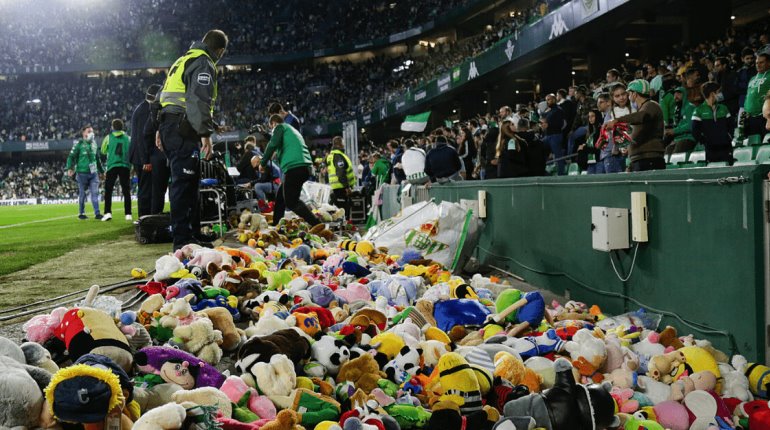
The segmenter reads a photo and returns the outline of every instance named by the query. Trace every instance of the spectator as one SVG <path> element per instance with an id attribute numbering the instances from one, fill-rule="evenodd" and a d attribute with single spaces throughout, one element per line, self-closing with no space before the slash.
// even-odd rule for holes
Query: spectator
<path id="1" fill-rule="evenodd" d="M 496 157 L 498 161 L 498 178 L 522 177 L 529 173 L 527 151 L 527 142 L 516 134 L 516 127 L 510 119 L 505 119 L 500 126 L 500 131 L 496 151 Z M 527 119 L 523 119 L 524 123 L 528 123 Z"/>
<path id="2" fill-rule="evenodd" d="M 658 103 L 650 99 L 650 92 L 649 83 L 645 80 L 638 79 L 629 83 L 628 87 L 629 99 L 634 107 L 635 112 L 625 115 L 616 117 L 605 124 L 605 128 L 611 128 L 617 123 L 627 123 L 633 126 L 631 136 L 632 142 L 628 147 L 628 153 L 631 163 L 631 171 L 641 171 L 665 169 L 664 148 L 662 140 L 664 132 L 662 112 Z"/>
<path id="3" fill-rule="evenodd" d="M 112 132 L 103 139 L 101 147 L 101 153 L 107 156 L 107 161 L 105 187 L 105 206 L 104 215 L 101 221 L 108 221 L 112 219 L 111 208 L 112 210 L 112 196 L 116 179 L 119 180 L 124 202 L 124 213 L 126 221 L 131 221 L 132 217 L 130 183 L 130 162 L 129 155 L 130 137 L 123 132 L 124 124 L 122 120 L 115 118 L 112 122 Z"/>
<path id="4" fill-rule="evenodd" d="M 763 126 L 762 107 L 764 95 L 770 91 L 770 52 L 762 52 L 757 55 L 755 67 L 757 73 L 753 76 L 749 82 L 744 106 L 744 110 L 749 117 L 746 119 L 744 135 L 749 136 L 758 133 L 763 139 L 767 131 Z"/>
<path id="5" fill-rule="evenodd" d="M 666 153 L 674 153 L 687 152 L 694 149 L 695 143 L 694 139 L 691 133 L 692 127 L 692 115 L 696 107 L 702 100 L 700 93 L 699 72 L 695 69 L 687 69 L 685 80 L 685 86 L 683 89 L 681 109 L 681 118 L 673 130 L 667 133 L 672 134 L 673 138 L 673 142 L 666 147 Z M 697 91 L 698 95 L 693 94 Z"/>
<path id="6" fill-rule="evenodd" d="M 730 123 L 731 115 L 728 108 L 724 104 L 718 103 L 720 92 L 720 85 L 715 82 L 707 82 L 702 85 L 701 89 L 705 102 L 696 108 L 692 117 L 692 133 L 696 140 L 705 147 L 707 162 L 733 162 L 730 130 Z"/>
<path id="7" fill-rule="evenodd" d="M 469 128 L 463 126 L 456 137 L 456 141 L 458 146 L 458 155 L 460 156 L 463 167 L 461 170 L 461 174 L 465 180 L 469 180 L 473 179 L 473 174 L 475 167 L 474 161 L 478 153 L 472 133 Z"/>
<path id="8" fill-rule="evenodd" d="M 737 71 L 736 86 L 738 94 L 738 104 L 740 107 L 744 107 L 749 83 L 752 78 L 756 73 L 756 68 L 754 64 L 755 59 L 754 52 L 751 48 L 747 47 L 741 51 L 742 67 Z"/>
<path id="9" fill-rule="evenodd" d="M 545 135 L 544 143 L 556 160 L 558 175 L 565 175 L 565 165 L 563 143 L 563 129 L 565 125 L 565 116 L 563 111 L 557 104 L 557 97 L 553 94 L 548 94 L 546 98 L 548 109 L 545 114 L 545 121 L 546 127 L 544 131 Z"/>
<path id="10" fill-rule="evenodd" d="M 479 158 L 481 166 L 481 179 L 493 179 L 497 178 L 497 169 L 498 161 L 496 155 L 496 145 L 499 134 L 499 127 L 489 127 L 482 138 L 479 150 Z"/>
<path id="11" fill-rule="evenodd" d="M 426 152 L 422 148 L 418 147 L 413 139 L 406 139 L 404 143 L 406 150 L 403 155 L 401 163 L 406 177 L 406 181 L 412 184 L 418 185 L 422 185 L 429 182 L 430 178 L 425 173 Z"/>
<path id="12" fill-rule="evenodd" d="M 95 219 L 100 220 L 102 217 L 99 207 L 99 176 L 104 172 L 100 158 L 97 154 L 95 148 L 95 136 L 93 128 L 88 124 L 81 129 L 81 138 L 73 147 L 68 157 L 66 167 L 67 171 L 67 175 L 71 177 L 76 174 L 79 191 L 78 204 L 79 202 L 79 219 L 82 220 L 88 219 L 85 213 L 85 201 L 87 191 L 90 195 L 91 201 L 94 211 Z"/>
<path id="13" fill-rule="evenodd" d="M 582 172 L 586 171 L 590 174 L 595 174 L 600 152 L 595 146 L 599 138 L 602 124 L 603 126 L 602 114 L 599 110 L 595 109 L 588 112 L 586 130 L 586 135 L 584 143 L 578 146 L 577 154 L 577 162 Z"/>
<path id="14" fill-rule="evenodd" d="M 738 94 L 736 86 L 736 74 L 731 70 L 729 58 L 725 57 L 717 57 L 714 63 L 714 80 L 722 88 L 721 93 L 723 97 L 722 103 L 727 106 L 733 116 L 738 113 Z"/>
<path id="15" fill-rule="evenodd" d="M 390 140 L 387 145 L 390 153 L 390 163 L 391 169 L 390 176 L 392 181 L 396 184 L 402 183 L 406 178 L 403 168 L 402 163 L 403 149 L 397 140 Z"/>
<path id="16" fill-rule="evenodd" d="M 576 114 L 571 126 L 571 131 L 568 142 L 568 154 L 573 154 L 578 146 L 579 142 L 584 141 L 587 133 L 587 117 L 592 107 L 591 99 L 587 97 L 587 90 L 583 85 L 575 89 Z"/>
<path id="17" fill-rule="evenodd" d="M 390 163 L 376 151 L 370 155 L 370 166 L 372 179 L 375 183 L 375 188 L 377 188 L 381 185 L 390 183 Z"/>
<path id="18" fill-rule="evenodd" d="M 449 145 L 446 137 L 442 135 L 436 135 L 434 138 L 434 147 L 426 154 L 425 172 L 430 178 L 431 182 L 445 183 L 451 181 L 457 181 L 461 180 L 460 171 L 462 167 L 462 163 L 455 149 Z"/>
<path id="19" fill-rule="evenodd" d="M 630 109 L 626 108 L 627 98 L 624 84 L 616 84 L 612 91 L 611 95 L 607 93 L 601 93 L 598 98 L 598 108 L 603 115 L 603 125 L 617 117 L 630 113 Z M 608 140 L 600 149 L 599 161 L 596 167 L 596 174 L 617 173 L 624 171 L 624 159 L 619 150 L 614 144 L 613 140 Z"/>

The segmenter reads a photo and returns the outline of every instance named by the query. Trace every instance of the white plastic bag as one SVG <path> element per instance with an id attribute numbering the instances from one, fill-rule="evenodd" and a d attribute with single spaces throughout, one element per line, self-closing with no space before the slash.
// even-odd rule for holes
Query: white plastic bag
<path id="1" fill-rule="evenodd" d="M 453 270 L 457 267 L 466 238 L 477 225 L 478 220 L 471 210 L 465 209 L 459 204 L 451 202 L 442 202 L 438 205 L 432 202 L 421 202 L 405 208 L 399 215 L 381 222 L 369 230 L 363 239 L 373 241 L 377 247 L 383 246 L 388 248 L 389 252 L 395 254 L 401 254 L 407 248 L 415 249 L 422 253 L 424 257 L 434 260 Z"/>

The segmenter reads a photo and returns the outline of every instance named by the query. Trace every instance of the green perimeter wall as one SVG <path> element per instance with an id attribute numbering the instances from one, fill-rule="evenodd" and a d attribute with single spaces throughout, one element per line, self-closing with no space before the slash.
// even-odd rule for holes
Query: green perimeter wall
<path id="1" fill-rule="evenodd" d="M 690 323 L 705 325 L 709 329 L 695 330 L 673 316 L 665 316 L 660 326 L 674 325 L 681 335 L 690 333 L 709 340 L 728 354 L 736 350 L 751 360 L 765 361 L 764 209 L 763 184 L 770 166 L 743 167 L 682 169 L 646 173 L 507 179 L 458 183 L 432 187 L 429 194 L 438 201 L 477 200 L 479 188 L 487 191 L 487 216 L 476 252 L 481 261 L 500 267 L 525 278 L 531 284 L 589 304 L 598 304 L 605 313 L 615 315 L 643 307 L 675 314 Z M 612 269 L 607 253 L 593 250 L 591 232 L 591 206 L 631 208 L 631 191 L 647 191 L 649 242 L 640 245 L 633 274 L 627 282 L 621 282 Z M 623 276 L 628 274 L 634 249 L 619 251 L 620 266 L 616 265 Z M 745 183 L 716 184 L 715 179 L 741 176 L 747 179 Z M 387 204 L 382 212 L 392 212 L 396 205 Z M 637 299 L 640 305 L 622 296 Z"/>

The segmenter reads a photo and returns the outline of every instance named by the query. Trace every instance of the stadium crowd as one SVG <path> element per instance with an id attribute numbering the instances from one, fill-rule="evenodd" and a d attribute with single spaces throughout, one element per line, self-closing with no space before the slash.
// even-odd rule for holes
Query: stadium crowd
<path id="1" fill-rule="evenodd" d="M 373 110 L 381 103 L 427 81 L 491 47 L 495 42 L 512 33 L 520 26 L 548 12 L 547 3 L 541 2 L 542 7 L 535 7 L 509 15 L 478 34 L 455 42 L 440 44 L 418 52 L 394 56 L 378 56 L 362 62 L 340 62 L 272 69 L 255 69 L 251 71 L 224 71 L 219 85 L 223 96 L 216 111 L 218 123 L 230 128 L 246 128 L 266 117 L 263 107 L 271 100 L 277 99 L 290 106 L 300 117 L 301 122 L 318 123 L 343 120 Z M 66 76 L 40 78 L 35 76 L 0 82 L 0 88 L 6 96 L 0 102 L 0 141 L 22 140 L 70 139 L 85 122 L 92 123 L 98 131 L 106 131 L 112 118 L 127 118 L 146 86 L 154 82 L 161 83 L 165 77 L 144 72 L 137 76 L 110 76 L 104 79 Z"/>
<path id="2" fill-rule="evenodd" d="M 64 176 L 64 161 L 45 161 L 43 162 L 31 162 L 16 164 L 0 164 L 0 199 L 4 200 L 11 199 L 26 199 L 33 198 L 56 199 L 72 199 L 77 197 L 78 191 L 76 182 Z"/>
<path id="3" fill-rule="evenodd" d="M 232 33 L 230 54 L 280 54 L 313 50 L 372 40 L 401 32 L 431 20 L 455 8 L 470 4 L 472 0 L 428 0 L 417 2 L 398 1 L 338 0 L 326 2 L 324 9 L 307 0 L 289 0 L 278 3 L 237 0 L 233 1 L 189 2 L 174 0 L 126 1 L 112 0 L 86 3 L 52 2 L 45 0 L 29 0 L 7 4 L 0 18 L 0 26 L 8 30 L 0 45 L 0 68 L 11 67 L 80 64 L 110 65 L 138 61 L 169 61 L 198 37 L 199 28 L 227 26 L 239 30 Z M 540 10 L 539 4 L 549 4 L 544 0 L 531 0 Z M 552 3 L 562 0 L 548 0 Z"/>

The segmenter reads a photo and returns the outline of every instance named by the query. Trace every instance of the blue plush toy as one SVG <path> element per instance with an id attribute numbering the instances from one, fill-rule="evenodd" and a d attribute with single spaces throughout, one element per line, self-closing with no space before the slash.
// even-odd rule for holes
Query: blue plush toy
<path id="1" fill-rule="evenodd" d="M 483 326 L 487 317 L 492 311 L 477 300 L 469 299 L 452 299 L 434 303 L 434 316 L 438 328 L 448 333 L 455 325 L 467 326 Z"/>

